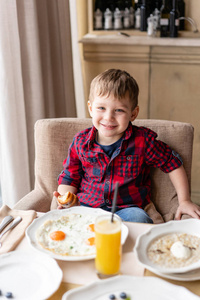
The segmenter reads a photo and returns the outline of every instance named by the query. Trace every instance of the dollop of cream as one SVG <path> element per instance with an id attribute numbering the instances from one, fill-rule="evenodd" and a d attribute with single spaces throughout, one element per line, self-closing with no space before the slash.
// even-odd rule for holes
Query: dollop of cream
<path id="1" fill-rule="evenodd" d="M 171 247 L 170 250 L 175 257 L 178 258 L 188 259 L 191 255 L 191 250 L 180 241 L 175 242 Z"/>

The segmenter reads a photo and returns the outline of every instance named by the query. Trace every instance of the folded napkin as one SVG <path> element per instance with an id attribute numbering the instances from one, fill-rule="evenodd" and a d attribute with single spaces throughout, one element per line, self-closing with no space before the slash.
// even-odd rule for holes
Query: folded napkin
<path id="1" fill-rule="evenodd" d="M 81 261 L 65 261 L 57 260 L 57 262 L 63 271 L 63 282 L 73 283 L 82 285 L 91 283 L 95 281 L 100 280 L 97 275 L 95 269 L 95 261 L 93 260 Z M 144 268 L 138 261 L 134 253 L 133 252 L 129 252 L 127 253 L 123 253 L 122 257 L 121 270 L 120 274 L 126 275 L 139 276 L 144 276 Z"/>
<path id="2" fill-rule="evenodd" d="M 1 207 L 0 212 L 0 223 L 4 217 L 10 215 L 16 218 L 17 216 L 21 216 L 22 217 L 22 221 L 14 228 L 9 231 L 1 238 L 0 242 L 2 243 L 2 247 L 0 249 L 0 254 L 6 253 L 15 249 L 16 247 L 24 237 L 26 228 L 28 227 L 35 218 L 37 213 L 33 210 L 29 210 L 25 211 L 21 210 L 14 210 L 10 209 L 7 205 L 5 205 Z M 6 230 L 11 223 L 3 230 Z"/>

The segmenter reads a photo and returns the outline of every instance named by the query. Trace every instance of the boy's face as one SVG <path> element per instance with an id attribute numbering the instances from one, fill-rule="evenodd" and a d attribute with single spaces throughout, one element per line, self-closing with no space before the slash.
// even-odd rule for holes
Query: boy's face
<path id="1" fill-rule="evenodd" d="M 98 131 L 98 141 L 100 144 L 109 145 L 115 142 L 122 137 L 123 133 L 127 128 L 130 121 L 134 121 L 138 114 L 139 110 L 138 106 L 132 111 L 132 105 L 127 94 L 123 99 L 119 100 L 112 95 L 106 96 L 95 96 L 92 102 L 88 101 L 88 107 L 90 115 L 92 118 L 93 124 Z"/>

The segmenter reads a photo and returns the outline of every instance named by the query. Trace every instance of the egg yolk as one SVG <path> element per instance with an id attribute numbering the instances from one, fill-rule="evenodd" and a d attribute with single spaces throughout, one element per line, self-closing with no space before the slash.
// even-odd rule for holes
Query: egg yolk
<path id="1" fill-rule="evenodd" d="M 89 230 L 93 232 L 95 231 L 94 226 L 94 224 L 90 224 L 88 227 Z"/>
<path id="2" fill-rule="evenodd" d="M 86 242 L 86 244 L 91 246 L 95 244 L 95 237 L 90 237 L 92 238 L 88 238 Z"/>
<path id="3" fill-rule="evenodd" d="M 65 233 L 61 231 L 55 231 L 51 233 L 50 236 L 51 239 L 56 241 L 60 241 L 64 239 L 65 239 Z"/>

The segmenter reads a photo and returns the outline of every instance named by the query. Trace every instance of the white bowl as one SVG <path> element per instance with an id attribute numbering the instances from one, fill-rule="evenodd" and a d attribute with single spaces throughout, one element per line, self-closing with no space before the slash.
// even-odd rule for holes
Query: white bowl
<path id="1" fill-rule="evenodd" d="M 149 259 L 147 253 L 148 248 L 152 241 L 163 236 L 168 234 L 179 233 L 184 233 L 200 237 L 200 220 L 196 219 L 186 219 L 188 220 L 175 221 L 171 221 L 161 224 L 155 225 L 146 232 L 138 237 L 135 244 L 134 251 L 140 263 L 146 268 L 153 272 L 155 270 L 161 273 L 182 273 L 191 271 L 200 268 L 200 256 L 198 261 L 187 266 L 181 267 L 173 267 L 175 268 L 170 267 L 168 268 L 161 265 L 156 264 Z"/>

